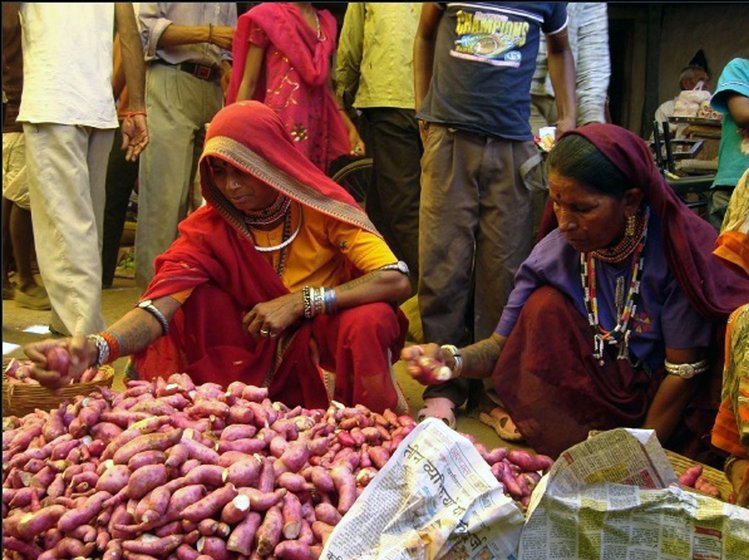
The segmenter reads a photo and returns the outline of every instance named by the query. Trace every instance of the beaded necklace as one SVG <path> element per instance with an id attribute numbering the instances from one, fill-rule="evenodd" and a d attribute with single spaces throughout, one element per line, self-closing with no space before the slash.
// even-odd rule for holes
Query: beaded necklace
<path id="1" fill-rule="evenodd" d="M 244 214 L 244 221 L 249 227 L 262 228 L 278 222 L 283 216 L 287 214 L 291 204 L 291 200 L 287 196 L 278 195 L 271 205 L 263 209 L 252 211 L 246 211 Z"/>
<path id="2" fill-rule="evenodd" d="M 285 267 L 288 246 L 293 242 L 301 230 L 302 218 L 301 205 L 299 205 L 299 221 L 295 230 L 292 235 L 291 230 L 292 213 L 290 210 L 290 205 L 287 205 L 287 210 L 284 217 L 284 222 L 281 243 L 270 246 L 258 246 L 255 240 L 254 234 L 250 231 L 255 245 L 255 249 L 259 252 L 264 253 L 276 251 L 280 251 L 279 260 L 275 268 L 276 272 L 279 277 L 283 274 Z"/>
<path id="3" fill-rule="evenodd" d="M 597 259 L 609 263 L 617 263 L 622 261 L 631 255 L 637 247 L 646 225 L 646 220 L 642 214 L 638 213 L 634 218 L 634 232 L 629 235 L 624 235 L 615 247 L 599 249 L 592 252 L 593 256 Z"/>
<path id="4" fill-rule="evenodd" d="M 647 209 L 642 221 L 643 225 L 640 235 L 633 236 L 636 242 L 632 251 L 632 268 L 630 276 L 630 283 L 626 302 L 618 316 L 616 326 L 610 331 L 603 328 L 599 322 L 596 292 L 596 265 L 597 255 L 593 252 L 580 254 L 581 276 L 585 307 L 589 324 L 594 332 L 594 350 L 593 354 L 601 366 L 604 364 L 604 349 L 606 344 L 618 346 L 618 352 L 617 359 L 627 359 L 630 336 L 629 323 L 636 310 L 641 278 L 644 266 L 644 251 L 647 235 L 647 227 L 649 219 L 649 209 Z"/>

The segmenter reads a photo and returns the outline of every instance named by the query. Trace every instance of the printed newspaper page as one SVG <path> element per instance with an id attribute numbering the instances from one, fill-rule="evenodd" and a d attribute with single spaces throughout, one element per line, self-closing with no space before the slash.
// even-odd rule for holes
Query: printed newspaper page
<path id="1" fill-rule="evenodd" d="M 378 560 L 423 559 L 498 560 L 515 559 L 524 515 L 509 497 L 504 495 L 501 487 L 471 442 L 436 419 L 427 419 L 416 427 L 401 444 L 386 465 L 369 484 L 351 509 L 338 524 L 328 540 L 320 558 L 330 560 L 347 560 L 352 558 Z"/>
<path id="2" fill-rule="evenodd" d="M 651 559 L 737 560 L 749 558 L 749 510 L 673 486 L 677 479 L 653 431 L 618 429 L 600 433 L 564 452 L 541 483 L 536 487 L 526 523 L 523 529 L 518 554 L 519 560 L 608 559 L 644 560 Z"/>

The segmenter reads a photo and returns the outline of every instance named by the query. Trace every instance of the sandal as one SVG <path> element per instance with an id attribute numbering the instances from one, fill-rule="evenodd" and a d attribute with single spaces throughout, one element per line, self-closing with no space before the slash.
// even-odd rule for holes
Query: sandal
<path id="1" fill-rule="evenodd" d="M 430 417 L 442 420 L 446 425 L 452 429 L 456 428 L 455 405 L 450 399 L 442 397 L 426 398 L 423 407 L 417 414 L 417 421 L 420 422 Z"/>
<path id="2" fill-rule="evenodd" d="M 525 439 L 517 429 L 515 424 L 507 411 L 500 407 L 496 407 L 488 413 L 482 412 L 479 417 L 481 422 L 493 428 L 500 438 L 509 442 L 521 442 Z"/>

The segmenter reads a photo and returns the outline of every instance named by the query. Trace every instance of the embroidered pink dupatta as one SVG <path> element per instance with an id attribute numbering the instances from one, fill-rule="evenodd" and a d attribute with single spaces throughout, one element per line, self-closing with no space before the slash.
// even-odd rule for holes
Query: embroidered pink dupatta
<path id="1" fill-rule="evenodd" d="M 327 172 L 331 162 L 350 151 L 347 131 L 328 84 L 331 70 L 330 61 L 336 47 L 336 20 L 327 10 L 318 10 L 319 31 L 311 29 L 297 5 L 284 3 L 263 3 L 253 8 L 239 18 L 233 41 L 233 55 L 234 67 L 227 95 L 227 104 L 235 103 L 240 83 L 244 74 L 247 53 L 251 44 L 265 49 L 264 61 L 253 98 L 271 107 L 279 114 L 296 147 L 322 171 Z"/>

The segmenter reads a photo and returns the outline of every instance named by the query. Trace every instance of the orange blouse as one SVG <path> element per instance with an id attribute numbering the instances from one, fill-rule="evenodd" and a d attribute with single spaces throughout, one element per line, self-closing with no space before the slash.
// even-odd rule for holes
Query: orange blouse
<path id="1" fill-rule="evenodd" d="M 335 287 L 349 279 L 346 269 L 346 260 L 363 273 L 368 273 L 398 260 L 392 251 L 381 238 L 356 226 L 344 223 L 309 207 L 292 203 L 291 235 L 298 228 L 300 217 L 302 222 L 300 231 L 294 240 L 286 249 L 286 260 L 281 277 L 283 284 L 292 292 L 299 291 L 306 285 L 317 287 Z M 256 245 L 260 247 L 277 245 L 281 243 L 283 234 L 283 223 L 272 230 L 252 230 Z M 272 266 L 277 267 L 281 256 L 281 251 L 273 251 L 262 254 Z M 171 296 L 182 304 L 186 301 L 192 290 L 184 290 Z"/>

